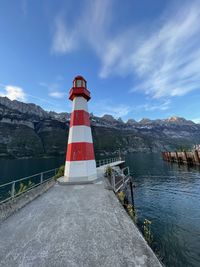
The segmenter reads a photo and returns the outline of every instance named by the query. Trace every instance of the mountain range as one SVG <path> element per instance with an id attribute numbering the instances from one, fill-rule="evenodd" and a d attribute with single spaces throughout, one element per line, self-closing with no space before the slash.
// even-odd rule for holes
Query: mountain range
<path id="1" fill-rule="evenodd" d="M 163 150 L 185 149 L 192 148 L 193 144 L 200 143 L 200 125 L 188 120 L 176 116 L 165 119 L 152 120 L 145 118 L 138 122 L 132 119 L 125 122 L 120 118 L 116 119 L 112 116 L 107 114 L 101 117 L 90 114 L 91 125 L 93 134 L 95 151 L 97 157 L 104 156 L 109 156 L 117 154 L 119 149 L 122 153 L 139 152 L 159 152 Z M 38 105 L 25 103 L 15 100 L 12 101 L 5 97 L 0 97 L 0 158 L 47 157 L 62 155 L 66 154 L 67 139 L 70 117 L 70 113 L 57 113 L 52 111 L 48 112 L 44 110 Z"/>

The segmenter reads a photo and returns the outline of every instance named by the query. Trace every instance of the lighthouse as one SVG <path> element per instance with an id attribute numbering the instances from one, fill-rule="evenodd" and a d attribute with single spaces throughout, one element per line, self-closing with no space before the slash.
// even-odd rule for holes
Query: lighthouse
<path id="1" fill-rule="evenodd" d="M 73 81 L 73 86 L 69 93 L 69 98 L 73 103 L 72 107 L 72 111 L 70 120 L 70 124 L 68 142 L 66 157 L 64 176 L 62 180 L 64 182 L 86 182 L 90 181 L 95 180 L 97 176 L 96 169 L 96 164 L 95 160 L 93 142 L 90 124 L 90 120 L 88 110 L 88 101 L 91 99 L 89 90 L 87 88 L 87 83 L 85 79 L 81 76 L 76 76 Z"/>

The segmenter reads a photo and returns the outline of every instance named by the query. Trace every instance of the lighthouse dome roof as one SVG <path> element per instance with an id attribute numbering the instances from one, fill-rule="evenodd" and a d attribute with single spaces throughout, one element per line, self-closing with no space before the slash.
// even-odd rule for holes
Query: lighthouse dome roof
<path id="1" fill-rule="evenodd" d="M 79 75 L 78 75 L 73 79 L 76 80 L 82 80 L 86 81 L 83 76 Z"/>

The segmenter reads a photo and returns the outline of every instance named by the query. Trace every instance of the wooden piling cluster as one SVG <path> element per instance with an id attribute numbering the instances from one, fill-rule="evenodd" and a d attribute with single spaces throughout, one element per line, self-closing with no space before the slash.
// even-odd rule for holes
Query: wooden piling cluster
<path id="1" fill-rule="evenodd" d="M 196 150 L 192 151 L 188 151 L 178 152 L 177 151 L 173 152 L 162 152 L 163 161 L 164 160 L 171 162 L 176 162 L 180 164 L 195 165 L 200 165 L 200 151 Z"/>

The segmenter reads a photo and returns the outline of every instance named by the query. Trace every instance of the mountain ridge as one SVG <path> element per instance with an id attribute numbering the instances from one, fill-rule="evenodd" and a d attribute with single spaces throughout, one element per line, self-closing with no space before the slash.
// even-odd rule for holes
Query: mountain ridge
<path id="1" fill-rule="evenodd" d="M 68 119 L 70 118 L 70 113 L 64 112 L 58 113 L 54 111 L 47 111 L 40 107 L 40 106 L 33 103 L 24 103 L 17 100 L 10 100 L 9 98 L 5 97 L 0 97 L 0 105 L 3 105 L 11 109 L 19 111 L 19 112 L 34 115 L 41 117 L 48 118 L 52 118 L 60 120 L 63 120 L 64 116 Z M 179 124 L 181 123 L 185 125 L 191 125 L 198 124 L 194 122 L 178 116 L 173 116 L 168 118 L 162 119 L 155 119 L 143 118 L 139 121 L 137 121 L 132 118 L 129 118 L 126 123 L 119 117 L 120 118 L 115 118 L 111 115 L 109 114 L 105 114 L 101 117 L 95 115 L 94 116 L 92 112 L 90 115 L 93 118 L 99 118 L 109 122 L 112 122 L 117 121 L 126 124 L 138 124 L 136 123 L 143 124 L 149 124 L 153 123 L 155 124 L 170 123 Z"/>
<path id="2" fill-rule="evenodd" d="M 27 104 L 16 100 L 12 101 L 4 97 L 0 97 L 0 158 L 45 157 L 49 157 L 62 155 L 66 154 L 67 138 L 69 128 L 70 114 L 65 112 L 61 113 L 57 113 L 52 111 L 49 112 L 34 104 Z M 112 116 L 107 114 L 101 117 L 90 114 L 91 126 L 93 135 L 96 157 L 115 155 L 120 147 L 122 153 L 141 152 L 159 152 L 163 150 L 167 150 L 185 148 L 190 148 L 195 144 L 200 142 L 200 125 L 180 117 L 173 117 L 161 120 L 161 119 L 156 120 L 144 119 L 138 122 L 132 119 L 124 122 L 120 119 L 116 119 Z"/>

